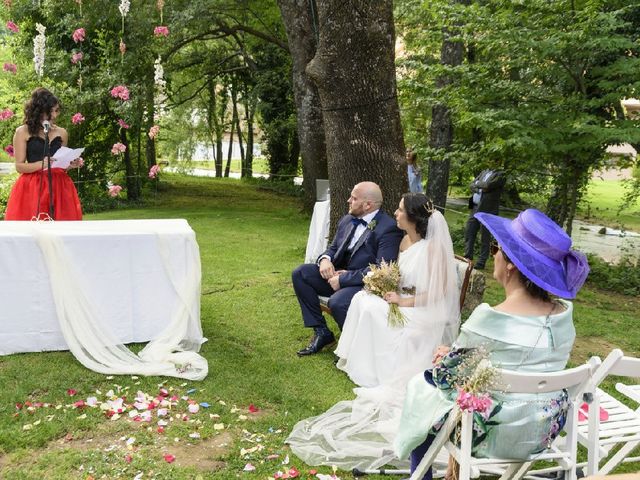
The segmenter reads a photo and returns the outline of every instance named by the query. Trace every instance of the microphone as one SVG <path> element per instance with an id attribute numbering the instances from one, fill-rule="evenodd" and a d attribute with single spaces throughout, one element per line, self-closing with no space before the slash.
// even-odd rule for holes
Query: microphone
<path id="1" fill-rule="evenodd" d="M 42 124 L 44 131 L 45 135 L 49 133 L 50 127 L 50 123 L 48 120 L 44 120 L 43 122 L 42 120 Z"/>

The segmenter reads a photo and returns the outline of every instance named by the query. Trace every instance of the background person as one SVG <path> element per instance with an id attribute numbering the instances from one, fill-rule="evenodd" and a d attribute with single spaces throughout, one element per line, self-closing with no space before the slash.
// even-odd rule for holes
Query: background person
<path id="1" fill-rule="evenodd" d="M 457 394 L 455 386 L 456 366 L 464 356 L 463 349 L 485 348 L 492 364 L 510 370 L 525 372 L 550 372 L 565 369 L 575 339 L 572 302 L 551 297 L 574 298 L 586 279 L 589 269 L 585 255 L 571 249 L 571 240 L 561 228 L 539 210 L 528 209 L 512 220 L 480 212 L 476 216 L 498 241 L 493 253 L 495 260 L 493 276 L 504 288 L 505 300 L 494 307 L 484 304 L 479 305 L 465 323 L 451 350 L 446 346 L 439 347 L 434 358 L 435 369 L 413 377 L 409 382 L 398 435 L 395 441 L 395 451 L 400 458 L 406 458 L 410 453 L 413 472 L 432 442 L 438 426 L 454 406 Z M 474 456 L 523 459 L 544 450 L 564 426 L 569 403 L 566 391 L 541 394 L 505 394 L 491 392 L 492 403 L 487 412 L 475 419 L 473 450 Z M 423 479 L 432 479 L 430 469 Z M 476 432 L 484 432 L 480 438 Z"/>
<path id="2" fill-rule="evenodd" d="M 406 151 L 407 170 L 409 186 L 409 191 L 413 193 L 423 193 L 421 170 L 417 164 L 417 154 L 410 147 Z"/>
<path id="3" fill-rule="evenodd" d="M 299 356 L 315 354 L 335 341 L 334 335 L 328 328 L 320 307 L 318 295 L 329 296 L 329 303 L 334 319 L 341 330 L 351 301 L 355 294 L 363 288 L 363 276 L 367 273 L 370 264 L 379 264 L 383 258 L 387 261 L 396 260 L 402 233 L 396 226 L 395 220 L 381 210 L 382 194 L 378 185 L 372 182 L 361 182 L 354 187 L 348 200 L 349 213 L 340 220 L 333 241 L 327 250 L 318 259 L 317 264 L 304 264 L 296 268 L 292 274 L 293 287 L 300 305 L 305 327 L 314 329 L 314 334 L 308 346 L 297 352 Z"/>
<path id="4" fill-rule="evenodd" d="M 47 160 L 44 155 L 45 137 L 43 122 L 50 121 L 49 140 L 49 155 L 53 156 L 61 147 L 67 145 L 68 132 L 54 123 L 60 112 L 60 101 L 46 88 L 38 88 L 33 92 L 30 100 L 24 106 L 24 124 L 17 128 L 13 138 L 16 171 L 21 174 L 14 185 L 10 194 L 4 220 L 20 220 L 47 219 L 49 215 L 49 183 L 47 167 Z M 53 189 L 53 203 L 55 210 L 55 220 L 82 220 L 81 206 L 75 186 L 65 170 L 60 167 L 51 170 Z M 70 168 L 79 168 L 82 162 L 79 158 L 71 162 Z"/>
<path id="5" fill-rule="evenodd" d="M 481 241 L 480 254 L 475 265 L 475 269 L 484 269 L 487 260 L 489 256 L 489 249 L 491 236 L 487 229 L 483 226 L 474 215 L 479 212 L 489 213 L 497 215 L 499 211 L 500 197 L 506 182 L 505 175 L 503 171 L 495 169 L 484 169 L 473 181 L 470 186 L 472 194 L 469 199 L 469 207 L 471 211 L 465 227 L 465 251 L 464 256 L 473 261 L 474 255 L 475 243 L 478 231 L 481 230 Z"/>

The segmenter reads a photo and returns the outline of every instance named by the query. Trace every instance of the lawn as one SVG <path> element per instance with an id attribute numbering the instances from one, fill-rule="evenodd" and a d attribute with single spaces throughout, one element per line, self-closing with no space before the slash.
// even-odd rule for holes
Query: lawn
<path id="1" fill-rule="evenodd" d="M 202 324 L 207 341 L 201 352 L 209 360 L 209 377 L 200 383 L 155 377 L 106 376 L 86 370 L 67 352 L 24 354 L 0 357 L 0 479 L 45 479 L 134 478 L 191 479 L 264 479 L 282 469 L 296 467 L 301 473 L 300 478 L 312 478 L 307 467 L 294 457 L 282 443 L 296 421 L 322 412 L 339 400 L 353 398 L 353 384 L 333 364 L 333 355 L 329 351 L 300 360 L 294 352 L 308 341 L 309 332 L 302 328 L 298 306 L 290 284 L 290 272 L 304 257 L 309 217 L 301 213 L 299 201 L 241 182 L 227 179 L 187 178 L 163 174 L 159 195 L 148 200 L 146 208 L 122 209 L 87 216 L 87 220 L 138 218 L 186 218 L 196 232 L 202 258 Z M 576 324 L 578 339 L 571 362 L 580 363 L 593 354 L 604 356 L 615 346 L 632 355 L 640 355 L 640 335 L 636 326 L 640 300 L 587 287 L 576 302 Z M 162 433 L 153 425 L 125 418 L 109 419 L 97 409 L 73 407 L 73 403 L 94 396 L 102 400 L 110 389 L 134 397 L 138 391 L 156 395 L 160 388 L 166 388 L 169 394 L 208 404 L 195 413 L 186 412 L 187 401 L 180 399 Z M 486 300 L 493 304 L 502 295 L 496 283 L 489 278 Z M 465 216 L 451 214 L 454 235 Z M 254 472 L 242 472 L 248 462 L 257 468 Z M 321 467 L 317 471 L 328 474 L 331 468 Z M 342 479 L 351 478 L 351 473 L 339 473 Z M 249 406 L 259 409 L 250 413 Z"/>
<path id="2" fill-rule="evenodd" d="M 620 229 L 628 229 L 636 232 L 640 232 L 640 198 L 634 204 L 624 209 L 620 210 L 626 190 L 625 185 L 622 181 L 616 180 L 605 180 L 594 178 L 589 185 L 587 193 L 580 206 L 579 215 L 583 220 L 593 223 L 602 223 L 608 226 Z"/>

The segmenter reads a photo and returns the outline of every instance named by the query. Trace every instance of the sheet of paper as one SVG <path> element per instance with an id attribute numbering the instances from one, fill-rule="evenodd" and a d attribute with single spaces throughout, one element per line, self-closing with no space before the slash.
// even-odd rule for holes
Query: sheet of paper
<path id="1" fill-rule="evenodd" d="M 51 168 L 62 168 L 67 169 L 72 161 L 81 156 L 85 148 L 79 148 L 73 149 L 66 147 L 62 146 L 52 157 L 53 162 L 52 163 Z"/>

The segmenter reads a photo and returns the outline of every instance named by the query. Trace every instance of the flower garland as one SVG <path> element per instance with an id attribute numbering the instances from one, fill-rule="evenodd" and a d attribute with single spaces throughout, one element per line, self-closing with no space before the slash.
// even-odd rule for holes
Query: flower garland
<path id="1" fill-rule="evenodd" d="M 33 41 L 34 47 L 33 46 L 34 60 L 34 67 L 36 72 L 39 77 L 42 77 L 44 69 L 45 53 L 46 36 L 45 35 L 46 27 L 39 23 L 36 23 L 36 30 L 38 31 L 38 35 L 35 36 Z"/>

